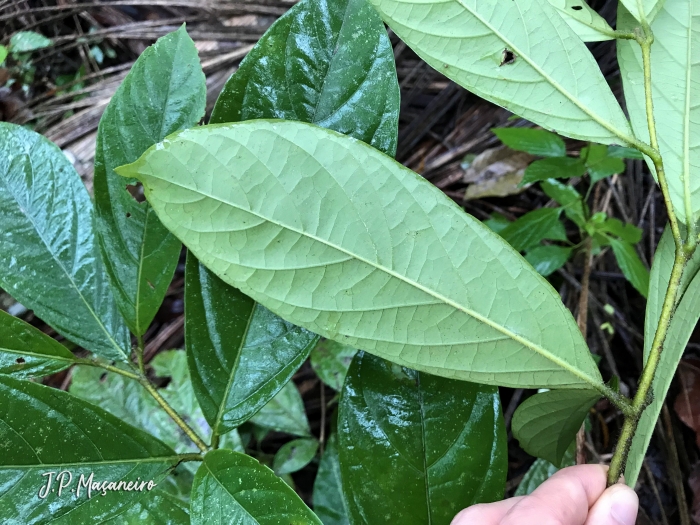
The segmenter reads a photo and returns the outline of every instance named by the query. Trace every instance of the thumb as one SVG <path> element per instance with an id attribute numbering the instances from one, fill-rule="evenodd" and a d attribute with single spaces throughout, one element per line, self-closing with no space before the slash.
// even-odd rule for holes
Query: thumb
<path id="1" fill-rule="evenodd" d="M 636 493 L 630 488 L 623 484 L 617 484 L 605 490 L 605 491 L 590 510 L 585 525 L 635 525 L 638 509 L 639 502 Z"/>

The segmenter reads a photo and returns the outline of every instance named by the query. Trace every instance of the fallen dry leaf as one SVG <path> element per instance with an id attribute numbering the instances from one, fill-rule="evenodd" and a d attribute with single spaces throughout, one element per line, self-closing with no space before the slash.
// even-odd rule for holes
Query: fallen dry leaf
<path id="1" fill-rule="evenodd" d="M 700 359 L 694 358 L 688 358 L 681 361 L 678 369 L 681 385 L 681 391 L 675 399 L 674 408 L 680 420 L 696 432 L 696 441 L 700 447 Z"/>
<path id="2" fill-rule="evenodd" d="M 526 167 L 536 158 L 526 153 L 515 151 L 503 146 L 486 150 L 476 157 L 465 171 L 463 182 L 470 183 L 465 192 L 464 199 L 468 200 L 489 197 L 500 197 L 517 194 L 525 190 L 527 186 L 519 187 L 520 181 L 521 183 Z"/>

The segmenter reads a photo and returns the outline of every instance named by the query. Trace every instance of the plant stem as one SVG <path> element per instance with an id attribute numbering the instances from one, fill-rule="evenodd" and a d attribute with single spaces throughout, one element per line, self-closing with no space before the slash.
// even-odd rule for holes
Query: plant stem
<path id="1" fill-rule="evenodd" d="M 636 430 L 641 416 L 645 408 L 651 403 L 653 395 L 652 386 L 655 373 L 659 363 L 663 346 L 670 324 L 687 259 L 682 247 L 677 248 L 668 288 L 666 292 L 658 325 L 651 349 L 640 380 L 638 389 L 632 401 L 633 415 L 625 417 L 621 434 L 612 459 L 608 473 L 608 486 L 617 483 L 623 472 Z"/>
<path id="2" fill-rule="evenodd" d="M 202 454 L 192 453 L 188 453 L 184 454 L 178 454 L 179 462 L 180 463 L 194 461 L 202 461 L 204 458 Z"/>
<path id="3" fill-rule="evenodd" d="M 102 368 L 106 370 L 135 380 L 140 381 L 141 377 L 139 374 L 97 361 L 92 359 L 84 358 L 75 358 L 75 364 L 79 365 L 83 365 L 95 367 Z"/>
<path id="4" fill-rule="evenodd" d="M 171 418 L 195 444 L 204 454 L 208 451 L 208 447 L 200 437 L 167 402 L 145 376 L 143 377 L 139 377 L 139 381 L 142 385 L 151 395 L 156 401 Z"/>
<path id="5" fill-rule="evenodd" d="M 651 49 L 654 39 L 651 29 L 647 21 L 643 19 L 641 31 L 637 30 L 637 39 L 642 51 L 646 112 L 652 154 L 645 152 L 652 160 L 656 170 L 659 183 L 667 210 L 670 224 L 676 247 L 674 261 L 668 286 L 664 299 L 660 318 L 651 348 L 639 382 L 639 386 L 632 402 L 632 415 L 626 415 L 620 437 L 613 456 L 608 474 L 608 486 L 617 483 L 624 470 L 631 445 L 642 413 L 653 400 L 652 386 L 672 317 L 677 303 L 682 276 L 688 260 L 695 249 L 697 240 L 690 236 L 684 245 L 676 214 L 671 202 L 669 189 L 659 149 L 656 125 L 654 116 L 651 75 Z M 642 14 L 641 2 L 638 2 Z"/>
<path id="6" fill-rule="evenodd" d="M 583 277 L 582 277 L 577 320 L 577 324 L 585 340 L 587 335 L 588 306 L 590 277 L 592 264 L 592 238 L 588 234 L 584 242 L 584 254 L 585 258 L 584 263 Z M 576 464 L 586 464 L 585 441 L 585 423 L 583 423 L 577 433 L 576 440 Z M 596 196 L 593 201 L 597 200 L 598 191 L 596 191 Z"/>
<path id="7" fill-rule="evenodd" d="M 138 365 L 139 370 L 142 375 L 145 375 L 145 370 L 144 355 L 145 347 L 144 340 L 142 335 L 137 337 L 137 347 L 135 351 L 137 359 Z"/>

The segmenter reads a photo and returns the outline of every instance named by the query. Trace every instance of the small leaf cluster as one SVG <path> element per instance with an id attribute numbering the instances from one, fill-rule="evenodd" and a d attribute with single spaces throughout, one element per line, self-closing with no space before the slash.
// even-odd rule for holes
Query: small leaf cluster
<path id="1" fill-rule="evenodd" d="M 623 172 L 625 168 L 623 158 L 638 159 L 643 157 L 634 149 L 617 146 L 605 146 L 592 143 L 581 149 L 579 156 L 568 156 L 565 143 L 560 137 L 546 130 L 527 128 L 498 128 L 493 130 L 500 140 L 512 149 L 545 158 L 532 162 L 525 171 L 522 184 L 540 183 L 541 190 L 557 204 L 557 208 L 544 208 L 530 212 L 512 222 L 500 215 L 495 215 L 486 223 L 506 240 L 517 250 L 524 253 L 525 257 L 541 275 L 547 276 L 562 267 L 574 253 L 574 248 L 569 240 L 562 220 L 564 216 L 577 225 L 582 246 L 587 238 L 592 239 L 592 253 L 595 254 L 608 245 L 612 250 L 620 268 L 627 279 L 643 296 L 647 296 L 649 284 L 649 272 L 640 259 L 634 247 L 641 239 L 642 230 L 631 224 L 625 224 L 613 217 L 609 217 L 603 212 L 591 213 L 585 197 L 575 188 L 576 182 L 563 183 L 560 179 L 573 179 L 585 176 L 589 186 L 586 195 L 590 194 L 593 185 L 606 178 Z M 553 244 L 540 244 L 544 240 L 568 242 L 569 246 Z"/>

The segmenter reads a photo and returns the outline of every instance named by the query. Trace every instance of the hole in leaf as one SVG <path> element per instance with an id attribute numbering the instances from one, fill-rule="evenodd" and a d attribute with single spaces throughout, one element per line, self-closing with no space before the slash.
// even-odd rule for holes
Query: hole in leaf
<path id="1" fill-rule="evenodd" d="M 19 364 L 24 364 L 26 362 L 24 358 L 20 357 L 16 359 L 16 363 Z"/>
<path id="2" fill-rule="evenodd" d="M 572 6 L 572 9 L 576 11 L 579 11 L 583 9 L 583 7 L 581 6 Z"/>
<path id="3" fill-rule="evenodd" d="M 502 59 L 500 66 L 513 64 L 515 62 L 516 56 L 514 52 L 506 48 L 506 49 L 503 50 Z"/>
<path id="4" fill-rule="evenodd" d="M 107 376 L 107 372 L 105 372 L 100 375 L 99 380 L 100 382 L 104 382 L 106 380 Z"/>
<path id="5" fill-rule="evenodd" d="M 129 193 L 137 202 L 142 202 L 146 201 L 143 189 L 141 183 L 131 184 L 126 186 L 126 189 Z"/>
<path id="6" fill-rule="evenodd" d="M 130 218 L 131 217 L 131 213 L 126 213 L 126 218 Z"/>

